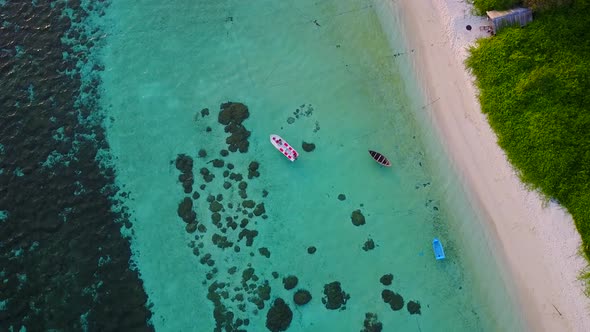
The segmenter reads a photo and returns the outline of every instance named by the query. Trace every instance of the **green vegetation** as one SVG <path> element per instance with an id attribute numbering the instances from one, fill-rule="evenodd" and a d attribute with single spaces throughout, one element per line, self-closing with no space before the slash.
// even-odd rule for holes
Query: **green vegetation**
<path id="1" fill-rule="evenodd" d="M 571 213 L 582 237 L 584 254 L 590 259 L 590 33 L 589 0 L 576 0 L 572 5 L 536 14 L 534 22 L 524 28 L 505 28 L 494 37 L 479 40 L 467 61 L 468 66 L 476 76 L 481 106 L 497 136 L 499 145 L 504 149 L 510 161 L 518 171 L 521 179 L 533 189 L 538 190 L 548 198 L 556 200 Z"/>
<path id="2" fill-rule="evenodd" d="M 512 8 L 520 4 L 522 2 L 519 0 L 472 0 L 474 8 L 479 15 L 484 15 L 486 11 L 493 10 L 504 10 Z"/>
<path id="3" fill-rule="evenodd" d="M 518 6 L 522 6 L 530 8 L 538 12 L 539 11 L 553 10 L 571 4 L 573 0 L 503 0 L 471 0 L 477 13 L 480 15 L 484 15 L 486 11 L 493 10 L 504 10 L 512 8 Z"/>

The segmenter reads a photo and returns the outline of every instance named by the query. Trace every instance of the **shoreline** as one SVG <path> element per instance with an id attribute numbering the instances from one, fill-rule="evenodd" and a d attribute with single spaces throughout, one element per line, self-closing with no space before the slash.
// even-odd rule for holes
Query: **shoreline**
<path id="1" fill-rule="evenodd" d="M 509 289 L 513 290 L 516 303 L 522 311 L 527 330 L 542 331 L 590 331 L 589 299 L 584 295 L 584 282 L 577 279 L 588 263 L 579 253 L 581 238 L 570 215 L 555 203 L 547 203 L 535 192 L 529 192 L 521 182 L 501 149 L 496 143 L 496 137 L 481 111 L 473 78 L 462 63 L 468 54 L 466 48 L 478 38 L 490 35 L 484 31 L 479 30 L 479 26 L 488 25 L 485 18 L 470 15 L 471 7 L 465 2 L 425 0 L 421 1 L 401 0 L 393 3 L 403 26 L 408 49 L 413 49 L 411 61 L 426 99 L 434 101 L 428 106 L 429 119 L 448 155 L 472 204 L 481 214 L 485 228 L 497 250 L 495 254 L 510 282 Z M 466 30 L 467 23 L 473 27 L 471 31 Z"/>

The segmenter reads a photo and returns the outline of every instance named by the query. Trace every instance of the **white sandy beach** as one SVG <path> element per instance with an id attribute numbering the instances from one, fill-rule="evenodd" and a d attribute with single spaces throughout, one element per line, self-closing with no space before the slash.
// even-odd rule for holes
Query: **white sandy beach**
<path id="1" fill-rule="evenodd" d="M 585 284 L 577 278 L 587 264 L 579 253 L 581 241 L 570 215 L 555 204 L 546 204 L 538 194 L 526 190 L 507 160 L 503 152 L 496 144 L 496 138 L 480 110 L 472 78 L 462 63 L 467 55 L 466 48 L 478 38 L 490 36 L 478 26 L 487 25 L 486 18 L 471 16 L 471 7 L 463 0 L 399 0 L 391 3 L 403 24 L 409 49 L 414 50 L 412 60 L 427 99 L 433 101 L 428 110 L 435 128 L 474 205 L 482 214 L 497 250 L 498 258 L 507 272 L 507 280 L 511 280 L 516 300 L 523 312 L 529 329 L 535 331 L 590 331 L 590 302 L 583 292 Z M 470 32 L 466 28 L 467 23 L 473 27 Z"/>

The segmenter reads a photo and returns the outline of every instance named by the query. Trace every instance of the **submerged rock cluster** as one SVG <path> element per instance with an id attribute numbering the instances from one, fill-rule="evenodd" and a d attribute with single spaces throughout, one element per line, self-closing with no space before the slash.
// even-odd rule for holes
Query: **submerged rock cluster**
<path id="1" fill-rule="evenodd" d="M 389 304 L 392 310 L 397 311 L 402 309 L 404 305 L 404 301 L 403 297 L 399 294 L 389 290 L 383 290 L 382 293 L 382 298 L 384 302 Z"/>
<path id="2" fill-rule="evenodd" d="M 352 222 L 354 226 L 360 226 L 365 224 L 365 218 L 360 209 L 356 209 L 358 210 L 353 211 L 351 217 Z"/>
<path id="3" fill-rule="evenodd" d="M 421 314 L 421 306 L 419 302 L 417 301 L 409 301 L 407 305 L 407 309 L 410 314 Z"/>
<path id="4" fill-rule="evenodd" d="M 383 326 L 381 322 L 378 319 L 378 318 L 377 314 L 371 313 L 366 313 L 365 315 L 365 319 L 363 323 L 363 328 L 360 332 L 380 332 L 383 330 Z"/>
<path id="5" fill-rule="evenodd" d="M 257 245 L 258 227 L 262 222 L 272 222 L 266 213 L 265 199 L 269 194 L 267 189 L 258 189 L 254 192 L 251 188 L 260 188 L 255 182 L 260 176 L 264 166 L 255 160 L 245 161 L 244 157 L 236 158 L 235 152 L 247 153 L 249 131 L 243 127 L 243 122 L 249 115 L 248 107 L 240 103 L 230 102 L 221 105 L 218 121 L 231 136 L 226 140 L 228 147 L 214 154 L 204 148 L 199 149 L 195 160 L 187 154 L 179 154 L 175 162 L 176 167 L 180 173 L 178 179 L 186 196 L 178 203 L 178 215 L 184 222 L 187 233 L 194 234 L 194 240 L 189 244 L 201 265 L 208 270 L 204 282 L 209 288 L 208 298 L 214 305 L 213 316 L 216 322 L 216 330 L 246 331 L 250 323 L 262 310 L 266 311 L 266 328 L 270 331 L 286 331 L 290 325 L 293 317 L 292 306 L 298 306 L 303 310 L 308 306 L 314 304 L 311 292 L 301 287 L 299 278 L 293 273 L 280 273 L 275 271 L 268 277 L 258 273 L 254 263 L 259 262 L 259 256 L 271 260 L 272 247 Z M 334 281 L 324 285 L 322 304 L 328 310 L 344 310 L 351 296 L 342 289 L 340 282 Z M 404 302 L 402 296 L 389 290 L 384 290 L 381 297 L 394 311 L 403 308 Z M 382 325 L 375 314 L 367 313 L 363 325 L 364 331 L 381 331 Z M 354 226 L 364 225 L 366 221 L 361 209 L 351 212 L 351 220 Z M 236 256 L 244 265 L 226 266 L 229 255 Z M 281 288 L 293 295 L 289 296 L 273 297 L 272 290 Z M 376 248 L 373 239 L 368 239 L 361 248 L 367 252 Z M 413 313 L 420 313 L 419 303 L 411 301 L 407 307 Z M 380 282 L 384 285 L 391 285 L 393 274 L 381 276 Z M 209 114 L 202 111 L 198 120 L 200 125 Z M 306 252 L 311 255 L 317 251 L 316 246 L 308 246 Z M 216 132 L 216 125 L 207 123 L 208 132 Z M 338 199 L 343 202 L 347 196 L 339 193 Z M 194 169 L 198 169 L 198 177 L 192 176 Z"/>
<path id="6" fill-rule="evenodd" d="M 303 289 L 297 290 L 294 295 L 294 302 L 298 305 L 304 305 L 308 303 L 312 300 L 312 296 L 310 292 L 306 290 Z"/>
<path id="7" fill-rule="evenodd" d="M 322 302 L 327 309 L 334 310 L 338 309 L 342 310 L 346 309 L 346 302 L 350 299 L 350 295 L 343 290 L 342 290 L 340 282 L 336 281 L 324 285 L 324 297 L 322 298 Z"/>
<path id="8" fill-rule="evenodd" d="M 229 102 L 221 105 L 221 110 L 218 116 L 218 120 L 220 124 L 225 125 L 225 132 L 230 133 L 230 136 L 225 140 L 228 145 L 228 150 L 232 152 L 238 151 L 244 153 L 248 151 L 249 144 L 248 139 L 251 134 L 242 124 L 243 121 L 249 117 L 249 112 L 247 107 L 243 103 Z"/>
<path id="9" fill-rule="evenodd" d="M 291 310 L 285 302 L 281 298 L 277 298 L 268 312 L 266 322 L 266 326 L 270 331 L 275 332 L 282 331 L 286 331 L 290 324 L 293 316 L 293 314 Z"/>
<path id="10" fill-rule="evenodd" d="M 387 289 L 382 291 L 382 298 L 385 303 L 389 304 L 390 308 L 394 311 L 398 311 L 402 309 L 405 303 L 403 297 L 399 294 Z M 421 314 L 421 307 L 420 302 L 416 301 L 409 301 L 406 307 L 408 311 L 411 315 L 417 314 Z M 388 286 L 392 284 L 393 278 L 393 274 L 384 274 L 380 279 L 380 281 L 383 285 Z"/>
<path id="11" fill-rule="evenodd" d="M 380 279 L 380 281 L 383 285 L 388 286 L 392 284 L 393 278 L 393 274 L 384 274 Z"/>
<path id="12" fill-rule="evenodd" d="M 315 150 L 316 147 L 314 143 L 309 143 L 304 141 L 302 144 L 302 149 L 307 152 L 311 152 Z"/>
<path id="13" fill-rule="evenodd" d="M 203 282 L 209 286 L 208 298 L 214 305 L 213 316 L 216 322 L 216 331 L 228 330 L 243 331 L 252 318 L 267 307 L 266 303 L 271 300 L 271 290 L 270 281 L 257 274 L 254 266 L 250 263 L 246 263 L 242 266 L 223 266 L 224 257 L 228 255 L 242 255 L 242 261 L 246 262 L 257 254 L 270 260 L 271 248 L 261 246 L 256 249 L 257 225 L 268 218 L 263 200 L 269 193 L 265 190 L 251 195 L 248 183 L 260 176 L 260 165 L 256 160 L 245 164 L 235 164 L 234 152 L 247 152 L 249 132 L 242 123 L 249 115 L 248 108 L 240 103 L 229 102 L 221 105 L 217 120 L 230 135 L 226 141 L 228 148 L 220 150 L 218 154 L 209 152 L 204 148 L 199 149 L 195 160 L 187 154 L 178 154 L 175 164 L 180 173 L 179 181 L 186 196 L 178 203 L 178 215 L 185 223 L 186 232 L 194 235 L 194 239 L 189 244 L 198 260 L 208 271 Z M 214 133 L 215 124 L 207 121 L 210 111 L 204 108 L 196 118 L 199 125 L 207 125 L 207 132 Z M 276 317 L 282 317 L 283 306 L 277 301 L 272 315 L 274 323 L 269 324 L 275 328 L 281 328 L 282 324 L 277 323 Z M 193 169 L 198 169 L 199 177 L 191 177 Z M 187 188 L 191 188 L 193 192 L 188 192 Z"/>

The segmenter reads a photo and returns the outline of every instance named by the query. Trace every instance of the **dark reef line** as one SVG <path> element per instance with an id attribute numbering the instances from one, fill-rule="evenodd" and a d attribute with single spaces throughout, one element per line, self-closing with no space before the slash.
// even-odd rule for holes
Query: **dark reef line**
<path id="1" fill-rule="evenodd" d="M 130 226 L 128 213 L 118 200 L 119 189 L 115 184 L 115 171 L 97 162 L 97 153 L 108 149 L 99 106 L 99 73 L 104 67 L 91 59 L 92 52 L 101 42 L 101 30 L 86 24 L 90 15 L 103 15 L 108 3 L 99 0 L 83 6 L 81 1 L 13 0 L 0 5 L 0 73 L 2 79 L 2 92 L 0 99 L 0 249 L 0 330 L 46 331 L 51 329 L 66 331 L 152 331 L 153 327 L 148 322 L 152 315 L 146 306 L 147 297 L 137 272 L 130 267 L 131 254 L 128 240 L 120 234 L 121 225 Z M 89 69 L 89 75 L 82 75 L 82 68 Z"/>

